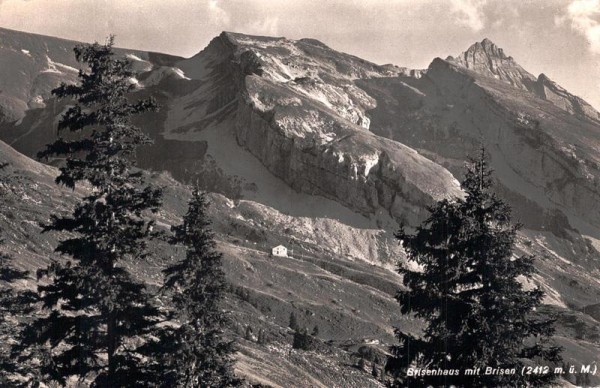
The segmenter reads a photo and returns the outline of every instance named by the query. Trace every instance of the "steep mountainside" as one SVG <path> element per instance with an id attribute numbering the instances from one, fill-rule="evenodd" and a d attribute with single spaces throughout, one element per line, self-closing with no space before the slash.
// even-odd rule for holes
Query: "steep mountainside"
<path id="1" fill-rule="evenodd" d="M 78 42 L 26 33 L 0 28 L 0 68 L 4 72 L 0 79 L 0 121 L 10 122 L 22 119 L 28 109 L 43 108 L 50 95 L 51 90 L 63 82 L 75 82 L 79 70 L 79 66 L 73 55 L 73 48 Z M 136 50 L 128 50 L 127 53 L 134 61 L 138 70 L 147 70 L 157 65 L 166 66 L 179 58 L 163 54 L 141 52 Z M 117 50 L 119 54 L 125 55 L 125 51 Z"/>
<path id="2" fill-rule="evenodd" d="M 212 194 L 210 210 L 220 251 L 224 253 L 224 266 L 231 286 L 227 299 L 227 307 L 231 312 L 233 325 L 229 333 L 237 341 L 240 352 L 236 368 L 256 382 L 285 387 L 298 381 L 329 387 L 344 381 L 349 386 L 381 387 L 368 373 L 358 371 L 352 365 L 358 361 L 357 350 L 367 340 L 377 339 L 389 343 L 393 342 L 392 326 L 400 324 L 408 329 L 416 330 L 414 322 L 401 318 L 397 304 L 393 298 L 398 280 L 397 274 L 366 261 L 367 257 L 401 256 L 396 244 L 380 245 L 382 230 L 353 228 L 330 219 L 288 216 L 268 207 L 247 201 L 235 202 L 219 194 Z M 61 259 L 53 251 L 59 236 L 52 233 L 41 233 L 40 223 L 47 222 L 51 214 L 69 212 L 79 197 L 86 194 L 86 186 L 75 191 L 54 185 L 57 169 L 33 161 L 0 141 L 0 165 L 9 164 L 0 174 L 11 178 L 11 183 L 0 187 L 7 195 L 0 211 L 0 231 L 5 241 L 0 246 L 0 252 L 11 254 L 20 268 L 32 271 L 33 275 L 28 281 L 19 283 L 16 287 L 35 287 L 35 271 L 48 263 L 50 259 Z M 158 215 L 157 226 L 167 231 L 171 225 L 180 223 L 190 194 L 186 187 L 164 175 L 146 173 L 146 178 L 165 188 L 164 206 Z M 153 287 L 163 279 L 160 271 L 169 260 L 173 260 L 182 253 L 158 241 L 152 241 L 150 250 L 155 254 L 141 263 L 131 264 L 130 271 Z M 320 327 L 319 353 L 291 350 L 292 332 L 287 327 L 292 311 L 301 325 Z M 290 257 L 274 258 L 269 255 L 270 248 L 282 241 L 292 244 Z M 257 344 L 255 339 L 243 339 L 248 325 L 256 335 L 260 328 L 266 331 L 267 345 Z"/>
<path id="3" fill-rule="evenodd" d="M 513 206 L 514 216 L 526 226 L 518 238 L 518 252 L 537 255 L 535 282 L 547 292 L 545 313 L 561 313 L 558 341 L 566 347 L 566 359 L 582 364 L 600 360 L 600 338 L 595 313 L 600 293 L 600 191 L 599 113 L 542 74 L 537 79 L 488 39 L 476 44 L 456 58 L 434 59 L 427 70 L 417 71 L 390 65 L 381 66 L 334 50 L 313 39 L 294 40 L 223 33 L 193 58 L 185 59 L 120 49 L 119 53 L 132 59 L 139 74 L 131 81 L 139 96 L 154 95 L 163 109 L 139 119 L 139 123 L 157 142 L 137 154 L 139 167 L 171 174 L 148 173 L 149 177 L 169 188 L 159 224 L 166 228 L 179 220 L 189 193 L 179 182 L 199 181 L 211 194 L 214 225 L 232 285 L 231 307 L 238 321 L 268 330 L 273 342 L 266 348 L 242 339 L 240 371 L 256 380 L 274 386 L 332 386 L 347 378 L 345 386 L 378 386 L 369 375 L 347 366 L 357 360 L 353 353 L 367 341 L 380 351 L 393 341 L 392 326 L 417 332 L 420 322 L 401 316 L 393 296 L 400 282 L 393 270 L 395 261 L 404 256 L 392 235 L 401 221 L 412 228 L 427 216 L 426 207 L 435 200 L 462 195 L 458 184 L 464 160 L 482 141 L 489 151 L 500 195 Z M 5 119 L 0 125 L 0 139 L 31 158 L 56 136 L 56 122 L 70 101 L 56 101 L 46 92 L 72 72 L 63 66 L 75 67 L 68 41 L 0 29 L 0 48 L 19 60 L 0 67 L 0 96 L 11 103 L 0 107 Z M 79 193 L 68 193 L 51 184 L 54 169 L 38 164 L 0 142 L 0 158 L 10 154 L 13 172 L 30 178 L 14 198 L 28 198 L 0 211 L 0 225 L 12 231 L 11 250 L 29 269 L 46 262 L 56 237 L 40 235 L 36 223 L 47 218 L 53 208 L 67 209 Z M 300 317 L 303 325 L 318 325 L 324 342 L 319 353 L 289 352 L 290 334 L 286 329 L 290 312 Z M 137 274 L 153 284 L 159 281 L 160 260 L 136 267 Z M 44 84 L 45 92 L 34 91 L 28 78 L 45 77 L 52 61 L 61 75 Z M 269 258 L 270 248 L 281 243 L 294 251 L 291 258 Z M 179 253 L 157 245 L 156 250 L 164 260 Z M 15 83 L 21 67 L 32 68 L 30 77 Z"/>

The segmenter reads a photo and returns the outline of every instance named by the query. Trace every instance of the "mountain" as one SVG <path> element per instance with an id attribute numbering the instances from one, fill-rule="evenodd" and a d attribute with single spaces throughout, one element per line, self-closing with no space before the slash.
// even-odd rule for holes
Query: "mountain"
<path id="1" fill-rule="evenodd" d="M 231 308 L 238 322 L 267 330 L 272 342 L 266 348 L 242 339 L 239 371 L 253 380 L 274 386 L 309 385 L 379 386 L 369 375 L 350 367 L 367 347 L 382 353 L 393 340 L 392 326 L 418 333 L 420 322 L 401 316 L 393 295 L 401 282 L 393 269 L 396 260 L 405 258 L 393 236 L 400 222 L 413 228 L 427 216 L 426 207 L 435 200 L 463 195 L 458 184 L 466 154 L 473 154 L 482 140 L 489 152 L 499 194 L 512 205 L 515 218 L 524 223 L 516 253 L 537 255 L 535 282 L 546 291 L 544 313 L 559 315 L 558 342 L 565 347 L 566 359 L 579 364 L 598 361 L 600 334 L 595 313 L 600 290 L 599 113 L 542 74 L 536 78 L 489 40 L 477 43 L 455 58 L 434 59 L 426 70 L 413 70 L 392 65 L 380 65 L 334 50 L 314 39 L 294 40 L 223 32 L 191 59 L 120 49 L 118 54 L 132 58 L 139 74 L 132 80 L 139 96 L 154 95 L 163 109 L 140 118 L 139 123 L 156 141 L 137 155 L 139 166 L 168 190 L 159 223 L 165 229 L 179 221 L 189 194 L 181 182 L 199 181 L 211 194 L 214 226 L 232 287 Z M 56 136 L 56 120 L 69 104 L 41 92 L 41 104 L 27 105 L 36 92 L 23 80 L 2 91 L 5 101 L 19 101 L 16 108 L 0 108 L 5 117 L 0 127 L 0 158 L 10 154 L 15 174 L 29 177 L 24 190 L 32 200 L 18 201 L 0 212 L 0 226 L 11 230 L 12 251 L 28 269 L 40 266 L 51 256 L 52 236 L 38 237 L 37 221 L 46 219 L 53 208 L 67 209 L 77 196 L 50 184 L 55 170 L 30 159 Z M 66 53 L 74 42 L 0 29 L 7 37 L 0 39 L 0 48 L 22 61 L 0 67 L 0 85 L 8 85 L 25 65 L 38 77 L 50 62 L 77 68 Z M 319 325 L 323 346 L 318 352 L 290 352 L 291 334 L 286 328 L 291 311 L 307 326 Z M 163 260 L 134 268 L 140 277 L 152 284 L 159 281 Z M 270 248 L 283 243 L 294 253 L 291 258 L 269 258 Z M 166 260 L 177 253 L 158 245 L 155 250 Z M 246 330 L 241 323 L 236 329 L 240 337 Z"/>

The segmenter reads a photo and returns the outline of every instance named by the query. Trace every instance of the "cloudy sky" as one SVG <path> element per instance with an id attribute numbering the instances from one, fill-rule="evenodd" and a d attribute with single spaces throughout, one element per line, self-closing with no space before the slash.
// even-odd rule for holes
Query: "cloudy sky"
<path id="1" fill-rule="evenodd" d="M 542 72 L 600 109 L 600 0 L 211 0 L 0 0 L 0 27 L 8 28 L 86 41 L 102 40 L 110 33 L 116 34 L 119 46 L 190 56 L 201 50 L 215 36 L 224 30 L 253 34 L 283 36 L 294 39 L 309 37 L 318 39 L 332 47 L 381 64 L 390 63 L 413 68 L 425 68 L 435 56 L 444 57 L 462 52 L 473 43 L 488 37 L 536 76 Z"/>

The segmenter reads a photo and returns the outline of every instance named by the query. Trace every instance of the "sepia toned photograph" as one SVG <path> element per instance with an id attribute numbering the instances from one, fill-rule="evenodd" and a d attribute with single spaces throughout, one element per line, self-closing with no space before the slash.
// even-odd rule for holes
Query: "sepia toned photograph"
<path id="1" fill-rule="evenodd" d="M 370 388 L 405 387 L 600 387 L 600 0 L 0 0 L 0 387 Z"/>

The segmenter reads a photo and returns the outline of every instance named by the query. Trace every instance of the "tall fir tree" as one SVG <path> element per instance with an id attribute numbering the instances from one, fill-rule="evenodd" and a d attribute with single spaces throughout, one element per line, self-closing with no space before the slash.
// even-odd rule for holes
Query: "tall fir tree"
<path id="1" fill-rule="evenodd" d="M 232 342 L 226 340 L 223 335 L 223 330 L 227 323 L 227 316 L 222 310 L 222 305 L 227 286 L 222 266 L 222 255 L 215 250 L 214 236 L 210 228 L 210 221 L 206 213 L 208 203 L 205 195 L 196 188 L 193 192 L 189 207 L 181 225 L 172 227 L 174 234 L 172 243 L 186 247 L 185 257 L 166 268 L 164 289 L 170 293 L 175 314 L 180 326 L 163 331 L 159 345 L 163 351 L 163 359 L 160 364 L 164 372 L 163 385 L 189 388 L 196 387 L 233 387 L 238 386 L 243 382 L 233 375 L 233 354 L 235 350 Z"/>
<path id="2" fill-rule="evenodd" d="M 54 261 L 45 269 L 37 273 L 46 280 L 38 288 L 43 305 L 49 312 L 47 316 L 37 319 L 29 328 L 27 336 L 30 342 L 51 346 L 51 356 L 41 369 L 49 380 L 64 384 L 72 377 L 81 383 L 99 387 L 122 387 L 147 386 L 153 381 L 146 368 L 150 360 L 140 350 L 145 337 L 159 318 L 159 313 L 141 282 L 136 281 L 124 263 L 136 264 L 147 256 L 146 241 L 151 236 L 153 222 L 148 220 L 149 212 L 156 211 L 161 204 L 162 189 L 145 184 L 142 174 L 133 170 L 136 147 L 152 142 L 140 129 L 131 123 L 131 116 L 156 108 L 154 101 L 149 99 L 132 102 L 129 95 L 133 87 L 130 81 L 133 74 L 129 60 L 116 58 L 113 51 L 113 36 L 105 44 L 79 45 L 74 49 L 77 61 L 87 68 L 79 72 L 79 83 L 75 85 L 63 84 L 51 92 L 57 97 L 75 100 L 59 121 L 59 133 L 69 129 L 71 136 L 57 140 L 40 153 L 40 157 L 60 156 L 67 157 L 55 182 L 73 189 L 78 185 L 89 184 L 87 194 L 69 216 L 54 215 L 43 230 L 69 233 L 60 242 L 55 251 L 67 257 L 67 261 Z"/>
<path id="3" fill-rule="evenodd" d="M 511 223 L 510 208 L 492 190 L 492 172 L 488 167 L 483 146 L 479 159 L 469 159 L 466 175 L 461 185 L 467 196 L 453 200 L 441 200 L 429 209 L 431 216 L 409 236 L 402 227 L 397 236 L 407 253 L 408 259 L 419 265 L 419 271 L 403 265 L 398 265 L 407 291 L 399 291 L 397 297 L 403 314 L 413 314 L 427 323 L 422 336 L 418 337 L 396 330 L 400 345 L 392 347 L 392 356 L 388 361 L 387 368 L 395 377 L 395 386 L 448 385 L 475 387 L 541 385 L 548 384 L 554 377 L 551 373 L 529 377 L 520 375 L 521 367 L 529 360 L 549 365 L 560 362 L 560 349 L 549 344 L 549 339 L 554 332 L 552 319 L 538 317 L 534 312 L 541 303 L 544 294 L 540 289 L 524 290 L 517 277 L 531 278 L 534 270 L 533 256 L 512 257 L 515 240 L 520 225 Z M 458 370 L 458 376 L 445 376 L 409 377 L 405 371 L 412 366 L 430 369 Z M 484 375 L 464 376 L 466 368 L 516 368 L 518 373 L 511 375 Z"/>
<path id="4" fill-rule="evenodd" d="M 297 330 L 299 327 L 296 316 L 295 316 L 294 312 L 291 312 L 289 318 L 289 322 L 288 327 L 292 329 L 293 330 Z"/>

